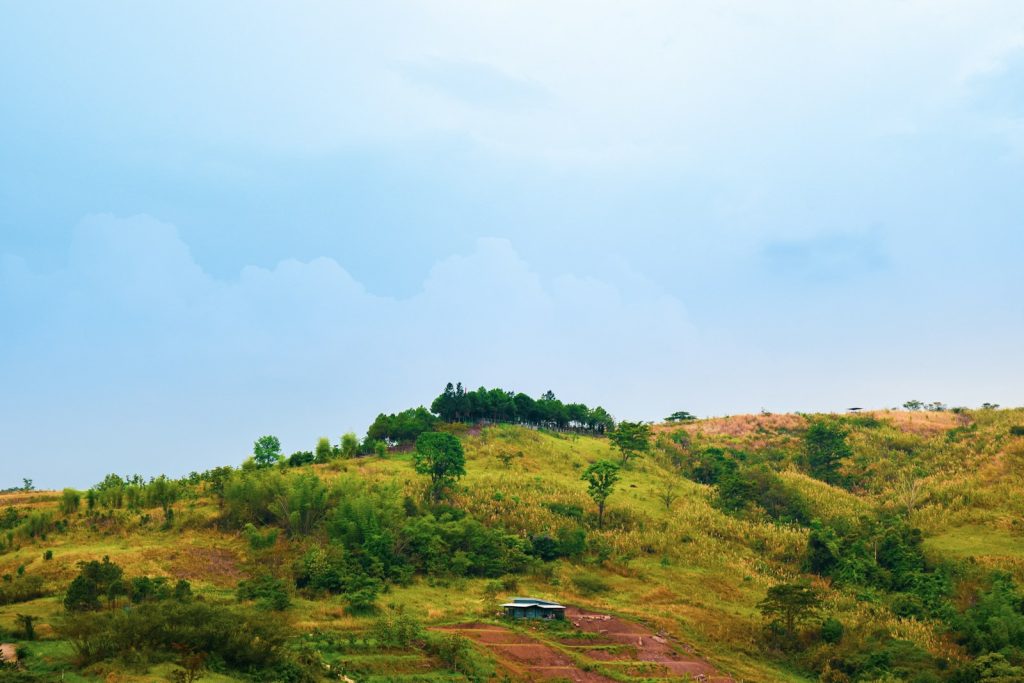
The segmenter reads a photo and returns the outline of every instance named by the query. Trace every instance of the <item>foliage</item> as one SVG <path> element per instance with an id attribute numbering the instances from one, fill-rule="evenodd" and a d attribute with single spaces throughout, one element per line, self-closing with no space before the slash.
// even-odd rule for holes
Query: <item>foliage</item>
<path id="1" fill-rule="evenodd" d="M 355 433 L 349 432 L 341 436 L 340 447 L 341 456 L 348 459 L 354 458 L 358 455 L 360 443 Z"/>
<path id="2" fill-rule="evenodd" d="M 315 448 L 314 461 L 320 463 L 325 463 L 331 460 L 335 456 L 335 451 L 327 437 L 320 437 Z"/>
<path id="3" fill-rule="evenodd" d="M 601 577 L 595 574 L 589 573 L 580 573 L 572 577 L 572 582 L 577 591 L 582 595 L 589 596 L 609 591 L 611 587 L 609 583 Z"/>
<path id="4" fill-rule="evenodd" d="M 397 414 L 386 415 L 381 412 L 368 429 L 364 444 L 365 451 L 371 450 L 375 442 L 381 441 L 396 445 L 414 443 L 422 433 L 433 431 L 440 421 L 422 406 L 414 409 L 408 409 Z"/>
<path id="5" fill-rule="evenodd" d="M 630 459 L 648 452 L 652 433 L 651 425 L 641 422 L 635 422 L 621 421 L 608 435 L 609 439 L 622 454 L 622 464 L 626 465 Z"/>
<path id="6" fill-rule="evenodd" d="M 431 404 L 431 411 L 439 416 L 444 422 L 473 422 L 484 420 L 531 425 L 544 428 L 571 429 L 587 432 L 602 433 L 614 426 L 614 422 L 606 410 L 599 406 L 592 409 L 581 403 L 564 404 L 549 390 L 537 400 L 524 393 L 517 393 L 497 388 L 489 389 L 481 387 L 474 391 L 466 391 L 461 384 L 448 383 L 444 390 Z"/>
<path id="7" fill-rule="evenodd" d="M 150 661 L 170 660 L 180 650 L 205 654 L 222 662 L 233 670 L 271 672 L 288 662 L 284 645 L 291 632 L 279 619 L 199 601 L 144 603 L 134 609 L 70 614 L 55 624 L 57 633 L 72 643 L 82 665 L 118 658 L 127 653 L 144 653 Z"/>
<path id="8" fill-rule="evenodd" d="M 790 638 L 797 635 L 797 626 L 811 618 L 820 608 L 821 600 L 819 593 L 807 583 L 787 583 L 774 585 L 768 589 L 766 597 L 758 604 L 758 608 L 766 618 L 782 625 L 785 635 Z"/>
<path id="9" fill-rule="evenodd" d="M 460 441 L 452 434 L 440 432 L 425 432 L 416 439 L 416 448 L 413 458 L 414 466 L 417 473 L 430 477 L 429 496 L 438 501 L 465 473 L 465 455 Z"/>
<path id="10" fill-rule="evenodd" d="M 60 512 L 65 515 L 70 515 L 75 513 L 79 510 L 81 498 L 81 493 L 75 489 L 65 488 L 62 493 L 60 504 Z"/>
<path id="11" fill-rule="evenodd" d="M 0 583 L 0 605 L 13 604 L 33 600 L 46 594 L 44 590 L 42 577 L 35 574 L 22 573 Z"/>
<path id="12" fill-rule="evenodd" d="M 261 573 L 257 577 L 239 582 L 236 592 L 236 597 L 241 601 L 254 601 L 259 608 L 277 611 L 283 611 L 289 607 L 291 602 L 286 583 L 282 580 L 268 573 Z"/>
<path id="13" fill-rule="evenodd" d="M 258 467 L 267 467 L 276 463 L 282 459 L 281 447 L 280 440 L 275 436 L 269 435 L 265 435 L 256 440 L 253 447 L 253 460 Z"/>
<path id="14" fill-rule="evenodd" d="M 807 503 L 799 492 L 788 487 L 779 476 L 765 466 L 757 466 L 729 472 L 721 477 L 718 483 L 716 505 L 721 509 L 730 513 L 749 512 L 753 507 L 761 511 L 774 521 L 785 523 L 807 524 L 810 520 L 810 511 Z"/>
<path id="15" fill-rule="evenodd" d="M 78 562 L 79 574 L 69 585 L 64 601 L 65 608 L 70 612 L 94 611 L 101 608 L 101 597 L 113 600 L 122 584 L 123 569 L 110 561 L 109 557 L 105 556 L 102 561 L 82 561 Z"/>
<path id="16" fill-rule="evenodd" d="M 665 418 L 665 422 L 688 422 L 695 421 L 698 417 L 686 411 L 677 411 Z"/>
<path id="17" fill-rule="evenodd" d="M 598 506 L 598 527 L 603 529 L 604 514 L 606 502 L 619 478 L 620 466 L 616 463 L 606 460 L 599 460 L 590 464 L 580 478 L 588 483 L 588 494 Z"/>
<path id="18" fill-rule="evenodd" d="M 822 419 L 816 419 L 810 424 L 804 436 L 804 449 L 809 473 L 815 477 L 832 484 L 842 483 L 842 478 L 839 472 L 839 467 L 842 460 L 852 455 L 852 451 L 847 441 L 848 433 L 839 422 Z"/>

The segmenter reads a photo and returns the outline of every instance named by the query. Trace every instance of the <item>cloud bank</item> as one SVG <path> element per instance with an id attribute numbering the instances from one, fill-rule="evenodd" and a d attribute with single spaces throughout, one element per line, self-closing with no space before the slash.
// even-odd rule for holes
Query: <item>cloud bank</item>
<path id="1" fill-rule="evenodd" d="M 4 334 L 2 369 L 8 389 L 3 398 L 4 432 L 28 476 L 56 485 L 58 477 L 35 468 L 33 454 L 56 453 L 65 466 L 59 477 L 84 485 L 99 474 L 97 459 L 110 471 L 179 472 L 242 459 L 250 442 L 265 432 L 279 434 L 289 450 L 308 449 L 318 435 L 364 430 L 375 414 L 429 401 L 450 379 L 536 392 L 572 386 L 574 399 L 655 410 L 643 384 L 661 373 L 664 358 L 692 356 L 696 336 L 682 305 L 639 278 L 627 290 L 599 280 L 565 274 L 549 279 L 538 276 L 505 239 L 479 239 L 471 252 L 438 261 L 416 295 L 402 299 L 372 295 L 334 259 L 286 260 L 271 269 L 247 267 L 231 280 L 215 279 L 198 266 L 174 227 L 147 216 L 86 218 L 76 229 L 64 270 L 38 274 L 8 255 L 0 271 L 2 313 L 14 334 Z"/>

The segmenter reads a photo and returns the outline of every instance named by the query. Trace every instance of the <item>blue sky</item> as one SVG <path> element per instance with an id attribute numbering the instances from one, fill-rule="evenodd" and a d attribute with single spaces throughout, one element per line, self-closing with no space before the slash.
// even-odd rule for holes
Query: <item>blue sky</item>
<path id="1" fill-rule="evenodd" d="M 30 477 L 42 486 L 89 485 L 109 471 L 176 474 L 243 460 L 256 436 L 277 433 L 288 451 L 310 448 L 319 436 L 363 431 L 375 414 L 428 401 L 451 379 L 603 404 L 620 419 L 655 419 L 684 408 L 700 415 L 895 406 L 910 398 L 968 405 L 1024 402 L 1024 6 L 1017 2 L 615 2 L 133 3 L 45 4 L 0 1 L 0 420 L 5 464 L 0 488 Z"/>

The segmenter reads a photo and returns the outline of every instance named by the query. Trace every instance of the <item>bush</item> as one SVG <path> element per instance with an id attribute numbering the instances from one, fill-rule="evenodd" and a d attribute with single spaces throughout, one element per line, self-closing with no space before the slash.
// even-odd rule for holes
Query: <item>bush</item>
<path id="1" fill-rule="evenodd" d="M 593 595 L 599 593 L 607 592 L 611 587 L 603 578 L 597 575 L 589 573 L 584 573 L 576 575 L 572 578 L 572 582 L 577 591 L 584 595 Z"/>
<path id="2" fill-rule="evenodd" d="M 68 515 L 73 514 L 79 510 L 81 498 L 81 493 L 76 490 L 67 488 L 63 490 L 60 505 L 61 514 Z"/>
<path id="3" fill-rule="evenodd" d="M 419 621 L 400 607 L 376 620 L 372 628 L 373 635 L 378 644 L 389 647 L 409 648 L 420 640 L 425 632 Z"/>
<path id="4" fill-rule="evenodd" d="M 287 609 L 290 605 L 290 599 L 285 582 L 269 574 L 263 574 L 253 579 L 239 582 L 236 592 L 236 597 L 241 601 L 255 601 L 257 606 L 262 609 L 280 611 Z"/>
<path id="5" fill-rule="evenodd" d="M 206 654 L 237 670 L 268 672 L 288 663 L 283 645 L 291 633 L 280 619 L 198 601 L 186 602 L 146 603 L 133 609 L 71 614 L 54 624 L 60 638 L 70 641 L 83 665 L 117 658 L 127 653 L 140 653 L 151 661 L 169 658 L 179 651 Z"/>
<path id="6" fill-rule="evenodd" d="M 24 602 L 36 599 L 45 595 L 43 588 L 43 577 L 36 575 L 28 575 L 22 574 L 11 578 L 11 580 L 0 583 L 0 605 Z"/>
<path id="7" fill-rule="evenodd" d="M 249 543 L 251 549 L 256 550 L 260 550 L 273 547 L 276 543 L 279 534 L 279 530 L 275 528 L 269 529 L 265 533 L 261 534 L 253 524 L 247 523 L 243 530 L 245 536 Z"/>
<path id="8" fill-rule="evenodd" d="M 1009 433 L 1014 436 L 1024 436 L 1024 425 L 1015 425 L 1010 427 Z"/>
<path id="9" fill-rule="evenodd" d="M 821 623 L 820 636 L 823 641 L 830 644 L 835 644 L 840 642 L 844 634 L 844 626 L 840 621 L 830 616 Z"/>

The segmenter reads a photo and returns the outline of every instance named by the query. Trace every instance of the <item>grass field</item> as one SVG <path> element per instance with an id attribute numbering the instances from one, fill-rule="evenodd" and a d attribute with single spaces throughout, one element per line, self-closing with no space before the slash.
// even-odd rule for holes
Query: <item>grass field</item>
<path id="1" fill-rule="evenodd" d="M 1008 426 L 1024 422 L 1024 411 L 979 411 L 970 415 L 881 412 L 849 423 L 853 454 L 843 465 L 861 484 L 843 489 L 809 477 L 798 467 L 799 438 L 806 416 L 743 416 L 656 427 L 657 448 L 628 465 L 608 502 L 607 529 L 595 529 L 595 509 L 580 478 L 587 464 L 601 458 L 619 458 L 607 439 L 505 426 L 460 431 L 468 464 L 451 504 L 483 522 L 528 539 L 572 522 L 557 510 L 581 509 L 591 554 L 542 564 L 512 578 L 496 591 L 493 579 L 418 575 L 407 585 L 390 585 L 377 600 L 382 609 L 403 609 L 431 628 L 494 620 L 499 602 L 514 595 L 534 595 L 622 618 L 671 639 L 724 674 L 744 681 L 810 681 L 816 677 L 781 657 L 765 653 L 759 604 L 770 586 L 806 575 L 801 562 L 808 539 L 808 526 L 781 524 L 760 514 L 730 515 L 715 506 L 715 488 L 681 477 L 672 455 L 714 447 L 770 458 L 782 481 L 802 496 L 818 519 L 856 518 L 893 509 L 896 500 L 905 502 L 904 513 L 925 531 L 924 549 L 931 558 L 971 560 L 1024 577 L 1024 530 L 1020 529 L 1024 439 L 1008 436 Z M 281 537 L 271 552 L 255 553 L 241 533 L 217 526 L 218 504 L 208 495 L 185 497 L 176 504 L 174 522 L 166 529 L 158 509 L 60 513 L 58 493 L 0 495 L 0 507 L 47 513 L 67 526 L 36 537 L 9 535 L 0 557 L 0 574 L 24 573 L 44 577 L 46 597 L 0 607 L 0 632 L 15 633 L 18 613 L 36 617 L 38 641 L 26 644 L 28 670 L 55 680 L 166 681 L 174 668 L 169 662 L 135 670 L 110 662 L 79 672 L 70 643 L 56 639 L 52 625 L 61 618 L 63 593 L 81 562 L 107 556 L 131 574 L 188 579 L 197 595 L 216 603 L 233 603 L 235 586 L 265 563 L 283 573 L 307 547 L 305 539 Z M 280 618 L 299 634 L 333 638 L 334 645 L 322 648 L 325 661 L 358 681 L 462 680 L 429 655 L 377 648 L 368 638 L 376 616 L 348 614 L 340 596 L 296 596 Z M 882 601 L 866 605 L 863 593 L 811 576 L 829 613 L 844 623 L 851 637 L 882 630 L 935 654 L 963 656 L 935 624 L 898 617 Z M 384 458 L 368 457 L 306 467 L 328 482 L 350 477 L 395 487 L 403 495 L 421 500 L 425 482 L 413 472 L 410 454 L 395 452 Z M 582 663 L 618 680 L 654 680 L 640 666 Z M 478 646 L 480 657 L 491 660 L 495 675 L 513 675 L 494 653 Z M 582 575 L 597 577 L 601 590 L 581 590 Z M 203 681 L 248 680 L 209 672 Z M 557 644 L 567 656 L 581 657 L 580 651 Z"/>

